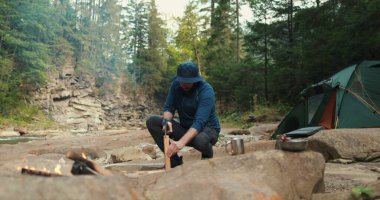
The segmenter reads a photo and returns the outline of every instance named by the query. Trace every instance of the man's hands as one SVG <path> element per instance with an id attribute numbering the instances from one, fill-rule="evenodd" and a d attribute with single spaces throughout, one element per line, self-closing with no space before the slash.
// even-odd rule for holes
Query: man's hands
<path id="1" fill-rule="evenodd" d="M 187 144 L 198 134 L 196 129 L 192 128 L 190 128 L 182 137 L 179 141 L 172 141 L 171 139 L 171 143 L 168 149 L 167 154 L 170 157 L 174 155 L 180 151 L 178 150 L 180 150 Z"/>
<path id="2" fill-rule="evenodd" d="M 164 134 L 166 131 L 166 134 L 169 134 L 173 132 L 172 127 L 172 123 L 170 118 L 164 118 L 162 124 L 163 122 L 163 130 Z"/>
<path id="3" fill-rule="evenodd" d="M 180 151 L 178 150 L 180 150 L 186 145 L 182 143 L 180 139 L 180 141 L 175 141 L 171 140 L 171 143 L 167 151 L 168 158 L 169 157 L 170 157 L 174 155 Z"/>

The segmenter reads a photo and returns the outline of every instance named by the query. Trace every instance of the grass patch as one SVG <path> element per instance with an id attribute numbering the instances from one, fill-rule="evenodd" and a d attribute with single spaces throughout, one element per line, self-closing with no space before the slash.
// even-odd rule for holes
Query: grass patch
<path id="1" fill-rule="evenodd" d="M 275 105 L 270 106 L 264 105 L 257 105 L 254 110 L 255 111 L 248 111 L 242 112 L 238 111 L 226 112 L 220 114 L 220 119 L 222 124 L 223 122 L 224 127 L 232 127 L 247 128 L 251 127 L 255 125 L 255 122 L 247 122 L 251 115 L 255 118 L 259 118 L 264 116 L 266 118 L 262 121 L 265 122 L 271 122 L 278 121 L 278 119 L 282 118 L 286 113 L 290 111 L 291 107 L 287 105 L 281 104 L 277 104 Z"/>
<path id="2" fill-rule="evenodd" d="M 24 104 L 25 105 L 20 105 L 7 115 L 3 116 L 2 114 L 0 117 L 0 129 L 4 129 L 8 127 L 12 127 L 21 126 L 33 129 L 47 129 L 55 127 L 58 127 L 57 123 L 53 121 L 50 117 L 45 115 L 37 106 L 26 105 Z"/>

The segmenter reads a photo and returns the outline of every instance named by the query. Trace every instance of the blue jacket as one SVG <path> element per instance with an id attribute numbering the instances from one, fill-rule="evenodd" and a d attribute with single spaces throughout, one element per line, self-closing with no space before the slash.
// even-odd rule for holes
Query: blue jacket
<path id="1" fill-rule="evenodd" d="M 215 109 L 215 94 L 213 89 L 211 85 L 204 81 L 198 82 L 192 90 L 188 92 L 184 92 L 180 86 L 179 82 L 173 81 L 168 95 L 164 107 L 164 112 L 168 111 L 174 115 L 177 110 L 180 121 L 180 125 L 185 128 L 192 128 L 196 129 L 198 133 L 202 131 L 206 125 L 207 127 L 213 128 L 219 132 L 220 130 L 220 125 Z"/>

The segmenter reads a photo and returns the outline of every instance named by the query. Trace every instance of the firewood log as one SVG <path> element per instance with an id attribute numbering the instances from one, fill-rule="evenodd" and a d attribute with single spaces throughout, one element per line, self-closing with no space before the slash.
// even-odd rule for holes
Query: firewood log
<path id="1" fill-rule="evenodd" d="M 99 165 L 94 162 L 87 159 L 83 157 L 83 152 L 79 152 L 69 151 L 66 153 L 66 157 L 72 160 L 84 163 L 87 166 L 92 170 L 96 171 L 98 174 L 108 176 L 113 174 L 108 170 Z"/>

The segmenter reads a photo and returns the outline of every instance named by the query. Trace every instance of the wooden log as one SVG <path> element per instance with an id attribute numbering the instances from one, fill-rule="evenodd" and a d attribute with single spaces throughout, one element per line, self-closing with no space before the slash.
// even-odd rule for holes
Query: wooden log
<path id="1" fill-rule="evenodd" d="M 48 172 L 46 171 L 44 171 L 33 169 L 22 168 L 21 170 L 21 174 L 30 175 L 40 176 L 51 177 L 55 177 L 62 176 L 61 174 Z"/>
<path id="2" fill-rule="evenodd" d="M 100 175 L 106 175 L 104 176 L 112 175 L 112 173 L 108 170 L 99 165 L 92 161 L 88 160 L 87 159 L 83 157 L 83 152 L 78 152 L 70 151 L 66 153 L 66 157 L 72 160 L 83 163 L 90 168 L 90 169 L 95 171 L 96 172 Z"/>
<path id="3" fill-rule="evenodd" d="M 168 172 L 170 171 L 171 167 L 170 157 L 168 157 L 167 153 L 169 146 L 169 137 L 168 135 L 164 135 L 164 147 L 165 163 L 165 171 Z"/>
<path id="4" fill-rule="evenodd" d="M 136 167 L 134 166 L 139 167 L 145 167 L 155 169 L 160 169 L 164 168 L 164 163 L 135 163 L 125 162 L 123 163 L 118 163 L 103 165 L 104 168 L 117 167 L 129 166 Z"/>

